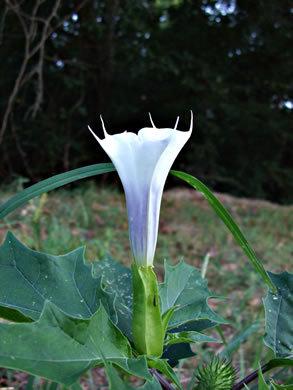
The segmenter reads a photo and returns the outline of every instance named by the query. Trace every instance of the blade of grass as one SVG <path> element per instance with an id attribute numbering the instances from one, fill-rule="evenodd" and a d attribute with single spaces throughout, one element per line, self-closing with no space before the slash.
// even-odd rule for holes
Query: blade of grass
<path id="1" fill-rule="evenodd" d="M 26 390 L 33 390 L 34 386 L 35 376 L 31 375 L 30 375 L 27 382 L 25 389 Z"/>
<path id="2" fill-rule="evenodd" d="M 76 382 L 76 383 L 72 385 L 71 389 L 74 390 L 83 390 L 83 389 L 80 383 L 78 382 Z"/>
<path id="3" fill-rule="evenodd" d="M 51 384 L 49 386 L 48 390 L 57 390 L 58 389 L 60 385 L 56 382 L 51 382 Z"/>
<path id="4" fill-rule="evenodd" d="M 252 367 L 253 369 L 257 369 L 258 365 L 259 364 L 257 363 L 261 361 L 261 357 L 264 345 L 263 339 L 262 338 L 259 342 L 258 348 L 257 348 L 255 357 Z"/>
<path id="5" fill-rule="evenodd" d="M 181 359 L 179 362 L 178 368 L 177 370 L 177 374 L 179 381 L 180 381 L 182 373 L 181 373 L 183 366 L 185 362 L 185 359 Z"/>
<path id="6" fill-rule="evenodd" d="M 230 358 L 232 353 L 233 352 L 237 350 L 247 339 L 249 336 L 255 333 L 260 329 L 264 326 L 263 325 L 262 322 L 255 322 L 250 325 L 245 329 L 239 333 L 236 334 L 228 343 L 224 349 L 220 352 L 219 356 L 224 357 Z"/>
<path id="7" fill-rule="evenodd" d="M 240 345 L 239 350 L 239 373 L 240 377 L 244 377 L 245 375 L 246 367 L 244 353 L 243 347 L 244 346 Z"/>
<path id="8" fill-rule="evenodd" d="M 210 258 L 210 254 L 209 252 L 205 255 L 204 259 L 201 272 L 201 277 L 204 279 L 206 275 L 207 270 Z"/>
<path id="9" fill-rule="evenodd" d="M 227 348 L 228 344 L 220 326 L 216 326 L 215 328 L 220 336 L 223 343 Z"/>
<path id="10" fill-rule="evenodd" d="M 88 372 L 88 377 L 90 386 L 90 390 L 95 390 L 95 385 L 92 373 L 92 372 L 91 368 Z"/>
<path id="11" fill-rule="evenodd" d="M 35 197 L 52 190 L 72 182 L 82 179 L 97 175 L 104 173 L 115 171 L 114 165 L 110 163 L 106 163 L 104 164 L 96 164 L 76 169 L 60 174 L 54 176 L 44 180 L 29 187 L 24 190 L 16 195 L 0 206 L 0 220 L 2 219 L 17 208 L 29 200 Z"/>
<path id="12" fill-rule="evenodd" d="M 204 184 L 194 177 L 190 175 L 183 172 L 171 170 L 170 173 L 179 178 L 185 181 L 189 184 L 194 188 L 200 192 L 214 209 L 217 214 L 228 228 L 241 247 L 248 257 L 251 262 L 266 284 L 272 289 L 275 294 L 278 291 L 269 277 L 262 264 L 250 246 L 247 240 L 241 231 L 238 226 L 229 213 L 217 198 L 213 194 Z"/>

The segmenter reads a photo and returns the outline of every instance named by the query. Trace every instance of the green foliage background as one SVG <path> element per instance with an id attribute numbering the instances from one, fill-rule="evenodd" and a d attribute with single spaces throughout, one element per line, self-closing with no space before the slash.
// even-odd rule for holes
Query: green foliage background
<path id="1" fill-rule="evenodd" d="M 88 123 L 102 137 L 98 115 L 102 114 L 109 132 L 134 131 L 149 124 L 147 112 L 151 112 L 157 127 L 172 127 L 178 114 L 181 118 L 179 129 L 186 130 L 189 124 L 190 108 L 195 114 L 195 129 L 192 138 L 177 162 L 176 166 L 194 175 L 216 190 L 228 192 L 238 195 L 265 198 L 284 203 L 293 201 L 293 172 L 292 91 L 292 38 L 293 34 L 292 9 L 289 0 L 254 1 L 250 0 L 107 0 L 103 1 L 89 0 L 73 16 L 56 28 L 46 41 L 42 67 L 43 93 L 40 109 L 32 117 L 30 108 L 35 102 L 39 83 L 36 75 L 23 85 L 13 102 L 13 109 L 0 148 L 0 178 L 10 183 L 17 175 L 27 177 L 32 183 L 65 170 L 109 160 L 87 132 Z M 1 44 L 0 83 L 0 118 L 4 116 L 8 101 L 24 57 L 25 39 L 19 19 L 3 0 L 0 5 L 1 23 Z M 81 2 L 74 0 L 61 2 L 51 23 L 52 28 L 66 15 L 72 13 Z M 46 19 L 55 3 L 47 0 L 39 6 L 38 17 Z M 24 15 L 31 15 L 35 1 L 27 0 L 20 6 Z M 28 62 L 28 74 L 40 62 L 38 51 Z M 42 33 L 43 24 L 40 20 L 37 26 L 33 43 L 37 43 Z M 23 17 L 29 27 L 31 19 Z"/>

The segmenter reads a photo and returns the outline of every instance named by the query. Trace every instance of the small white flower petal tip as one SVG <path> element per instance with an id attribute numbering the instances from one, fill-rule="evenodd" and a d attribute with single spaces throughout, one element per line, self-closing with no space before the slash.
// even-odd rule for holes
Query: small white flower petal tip
<path id="1" fill-rule="evenodd" d="M 191 116 L 190 124 L 190 128 L 189 131 L 191 132 L 193 128 L 193 112 L 194 111 L 190 110 Z"/>
<path id="2" fill-rule="evenodd" d="M 104 134 L 105 138 L 108 136 L 108 132 L 107 134 L 104 123 L 102 116 L 103 115 L 100 115 L 100 119 L 101 121 Z"/>
<path id="3" fill-rule="evenodd" d="M 88 124 L 88 128 L 92 134 L 96 139 L 99 143 L 101 140 L 99 138 L 94 132 Z"/>
<path id="4" fill-rule="evenodd" d="M 157 128 L 156 127 L 153 121 L 150 113 L 148 113 L 149 115 L 150 120 L 153 127 L 153 128 Z"/>
<path id="5" fill-rule="evenodd" d="M 176 120 L 175 127 L 174 125 L 174 130 L 176 130 L 179 122 L 179 115 Z"/>

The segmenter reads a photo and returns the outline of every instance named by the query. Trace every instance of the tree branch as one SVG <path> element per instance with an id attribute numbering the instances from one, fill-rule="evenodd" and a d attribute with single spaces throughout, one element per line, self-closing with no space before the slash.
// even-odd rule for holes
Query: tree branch
<path id="1" fill-rule="evenodd" d="M 2 44 L 3 34 L 5 26 L 5 20 L 9 10 L 9 8 L 6 4 L 6 6 L 3 13 L 1 22 L 0 27 L 0 44 Z"/>
<path id="2" fill-rule="evenodd" d="M 10 10 L 14 12 L 17 17 L 22 28 L 25 40 L 24 56 L 19 73 L 16 79 L 11 93 L 9 97 L 6 109 L 4 114 L 0 131 L 0 143 L 1 145 L 8 124 L 8 120 L 13 110 L 15 100 L 21 89 L 36 73 L 37 77 L 36 97 L 33 105 L 26 111 L 25 118 L 26 120 L 30 114 L 35 117 L 42 103 L 43 97 L 44 82 L 43 79 L 43 67 L 45 56 L 45 44 L 50 35 L 64 23 L 64 21 L 70 18 L 72 14 L 78 12 L 85 4 L 87 0 L 82 0 L 77 7 L 64 17 L 56 25 L 51 26 L 52 19 L 57 16 L 58 9 L 62 0 L 56 0 L 50 13 L 46 19 L 37 17 L 38 10 L 43 1 L 41 0 L 37 0 L 32 10 L 31 16 L 22 12 L 21 7 L 23 1 L 13 2 L 10 0 L 5 0 L 6 4 L 5 15 Z M 26 73 L 29 61 L 36 53 L 39 53 L 39 59 L 37 65 L 28 73 Z M 39 41 L 34 46 L 33 44 L 36 37 L 37 29 L 37 23 L 41 23 L 44 23 Z M 29 28 L 27 26 L 29 22 Z"/>
<path id="3" fill-rule="evenodd" d="M 21 145 L 14 123 L 13 119 L 13 115 L 11 115 L 10 118 L 12 132 L 15 142 L 16 147 L 22 160 L 24 168 L 25 168 L 27 175 L 31 178 L 33 178 L 33 175 L 26 157 L 26 154 Z"/>

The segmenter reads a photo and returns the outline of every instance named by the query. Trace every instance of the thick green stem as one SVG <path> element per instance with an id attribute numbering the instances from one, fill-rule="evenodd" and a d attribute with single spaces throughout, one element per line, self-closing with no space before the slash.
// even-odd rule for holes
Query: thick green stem
<path id="1" fill-rule="evenodd" d="M 163 347 L 164 334 L 161 315 L 158 288 L 158 281 L 152 267 L 139 267 L 134 263 L 131 268 L 132 272 L 133 288 L 133 317 L 132 324 L 134 344 L 136 349 L 139 354 L 155 357 L 159 357 L 162 355 Z"/>

